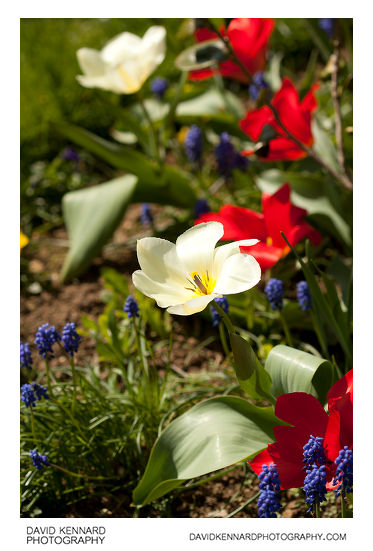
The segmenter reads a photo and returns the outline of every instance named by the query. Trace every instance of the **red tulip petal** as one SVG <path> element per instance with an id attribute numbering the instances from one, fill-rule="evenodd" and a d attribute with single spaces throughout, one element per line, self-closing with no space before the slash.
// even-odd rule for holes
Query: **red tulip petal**
<path id="1" fill-rule="evenodd" d="M 303 99 L 300 105 L 303 111 L 314 112 L 317 108 L 318 105 L 314 92 L 321 87 L 319 83 L 315 83 L 310 89 L 309 91 Z"/>
<path id="2" fill-rule="evenodd" d="M 245 118 L 240 121 L 240 128 L 254 141 L 258 141 L 261 133 L 265 125 L 273 123 L 273 116 L 271 111 L 269 107 L 264 106 L 260 108 L 247 113 Z"/>
<path id="3" fill-rule="evenodd" d="M 266 232 L 264 222 L 264 218 L 262 214 L 252 210 L 227 204 L 223 206 L 218 213 L 207 213 L 201 216 L 196 222 L 196 224 L 209 221 L 217 221 L 222 223 L 224 227 L 224 231 L 223 240 L 231 240 L 252 239 L 266 240 Z"/>
<path id="4" fill-rule="evenodd" d="M 202 70 L 198 70 L 189 72 L 188 76 L 189 80 L 194 81 L 201 81 L 209 78 L 214 75 L 218 73 L 218 71 L 213 71 L 210 69 L 200 69 Z"/>
<path id="5" fill-rule="evenodd" d="M 284 251 L 283 249 L 276 247 L 270 246 L 263 242 L 260 242 L 250 247 L 240 247 L 240 250 L 244 253 L 252 255 L 258 262 L 260 266 L 263 273 L 274 265 L 283 257 Z"/>
<path id="6" fill-rule="evenodd" d="M 350 370 L 329 389 L 327 396 L 327 401 L 330 410 L 333 402 L 341 398 L 347 394 L 351 395 L 350 396 L 351 402 L 353 401 L 353 370 Z"/>
<path id="7" fill-rule="evenodd" d="M 292 427 L 277 426 L 274 428 L 276 439 L 277 439 L 289 434 L 301 433 L 308 434 L 307 442 L 310 435 L 317 436 L 324 436 L 328 421 L 328 416 L 321 404 L 314 396 L 303 392 L 296 392 L 278 396 L 275 408 L 276 416 L 294 426 Z"/>
<path id="8" fill-rule="evenodd" d="M 268 465 L 274 463 L 274 462 L 268 450 L 271 445 L 270 443 L 267 448 L 258 454 L 250 461 L 249 460 L 249 464 L 254 471 L 255 472 L 259 475 L 261 473 L 263 464 L 267 464 Z"/>
<path id="9" fill-rule="evenodd" d="M 236 18 L 231 21 L 228 27 L 227 34 L 232 44 L 234 50 L 236 54 L 251 74 L 264 68 L 268 39 L 274 27 L 274 21 L 270 19 L 252 18 Z"/>
<path id="10" fill-rule="evenodd" d="M 261 161 L 269 161 L 267 162 L 286 160 L 293 161 L 298 160 L 305 157 L 306 154 L 301 147 L 300 147 L 290 139 L 282 137 L 278 137 L 271 140 L 270 139 L 268 152 L 265 156 L 261 156 L 259 152 L 258 156 Z"/>
<path id="11" fill-rule="evenodd" d="M 305 105 L 301 106 L 296 88 L 290 79 L 286 77 L 283 80 L 281 89 L 275 95 L 272 102 L 278 113 L 281 121 L 286 128 L 297 138 L 304 144 L 310 145 L 313 140 L 311 130 L 311 111 L 306 109 L 307 106 L 311 106 L 313 110 L 316 100 L 312 101 L 313 89 L 306 98 Z M 285 136 L 284 131 L 275 123 L 274 125 L 280 134 Z"/>
<path id="12" fill-rule="evenodd" d="M 262 199 L 264 218 L 268 234 L 272 239 L 272 244 L 283 249 L 286 248 L 286 244 L 281 234 L 282 231 L 289 241 L 291 245 L 296 245 L 302 238 L 309 237 L 314 244 L 319 244 L 321 241 L 321 235 L 303 220 L 307 213 L 307 211 L 294 205 L 290 201 L 290 187 L 287 182 L 272 195 L 263 194 Z"/>
<path id="13" fill-rule="evenodd" d="M 218 35 L 209 29 L 204 27 L 202 28 L 198 28 L 196 29 L 194 34 L 197 41 L 198 42 L 202 42 L 218 38 Z"/>

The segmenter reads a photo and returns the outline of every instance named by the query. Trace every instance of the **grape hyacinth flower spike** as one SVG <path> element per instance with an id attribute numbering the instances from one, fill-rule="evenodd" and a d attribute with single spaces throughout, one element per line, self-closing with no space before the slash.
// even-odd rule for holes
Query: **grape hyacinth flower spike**
<path id="1" fill-rule="evenodd" d="M 164 96 L 169 86 L 168 80 L 162 77 L 157 77 L 152 80 L 152 81 L 150 85 L 151 90 L 154 95 L 160 99 L 162 99 Z"/>
<path id="2" fill-rule="evenodd" d="M 140 220 L 143 226 L 150 226 L 152 225 L 154 220 L 153 217 L 149 203 L 143 203 L 141 207 Z"/>
<path id="3" fill-rule="evenodd" d="M 77 332 L 75 323 L 67 323 L 63 329 L 61 340 L 66 352 L 72 357 L 78 350 L 81 339 Z"/>
<path id="4" fill-rule="evenodd" d="M 272 310 L 281 310 L 283 306 L 283 286 L 282 281 L 274 278 L 271 278 L 266 286 L 264 291 L 267 296 L 268 301 Z"/>
<path id="5" fill-rule="evenodd" d="M 302 311 L 306 311 L 310 309 L 312 306 L 312 300 L 308 285 L 306 281 L 301 281 L 299 282 L 298 282 L 296 287 L 297 291 L 297 299 L 300 307 Z"/>
<path id="6" fill-rule="evenodd" d="M 215 301 L 222 309 L 225 313 L 228 313 L 229 309 L 229 305 L 227 300 L 224 296 L 222 297 L 216 297 Z M 219 314 L 213 306 L 210 307 L 211 310 L 212 318 L 212 324 L 214 327 L 218 326 L 221 320 L 221 316 Z"/>
<path id="7" fill-rule="evenodd" d="M 60 341 L 60 336 L 58 332 L 54 326 L 49 326 L 49 323 L 46 323 L 38 328 L 34 341 L 37 347 L 39 354 L 45 359 L 53 358 L 54 354 L 52 348 L 53 344 Z"/>
<path id="8" fill-rule="evenodd" d="M 259 518 L 277 518 L 276 512 L 280 510 L 281 506 L 280 502 L 281 494 L 280 488 L 281 484 L 277 470 L 276 464 L 267 465 L 263 463 L 262 467 L 262 471 L 259 475 L 259 484 L 260 494 L 257 505 L 258 505 Z"/>
<path id="9" fill-rule="evenodd" d="M 353 484 L 353 451 L 346 446 L 340 451 L 338 457 L 334 460 L 337 467 L 333 484 L 338 484 L 338 485 L 335 491 L 337 498 L 342 492 L 342 498 L 347 493 L 352 492 Z"/>
<path id="10" fill-rule="evenodd" d="M 39 470 L 43 470 L 43 466 L 49 466 L 50 464 L 47 455 L 42 455 L 38 453 L 37 448 L 30 450 L 29 455 L 31 457 L 33 465 Z"/>
<path id="11" fill-rule="evenodd" d="M 185 151 L 188 158 L 191 163 L 201 163 L 202 155 L 202 132 L 200 128 L 196 125 L 192 125 L 189 129 L 186 135 L 184 143 Z"/>
<path id="12" fill-rule="evenodd" d="M 41 385 L 35 382 L 31 384 L 27 383 L 21 386 L 21 400 L 25 403 L 26 407 L 31 407 L 35 404 L 36 400 L 40 401 L 43 398 L 48 399 L 49 397 L 47 393 L 47 389 Z"/>
<path id="13" fill-rule="evenodd" d="M 126 298 L 125 304 L 123 310 L 127 315 L 128 318 L 135 318 L 135 317 L 139 316 L 139 308 L 136 300 L 130 295 Z"/>
<path id="14" fill-rule="evenodd" d="M 27 343 L 23 343 L 21 340 L 20 345 L 20 366 L 21 368 L 25 368 L 32 369 L 33 361 L 31 353 L 29 348 L 29 344 Z"/>

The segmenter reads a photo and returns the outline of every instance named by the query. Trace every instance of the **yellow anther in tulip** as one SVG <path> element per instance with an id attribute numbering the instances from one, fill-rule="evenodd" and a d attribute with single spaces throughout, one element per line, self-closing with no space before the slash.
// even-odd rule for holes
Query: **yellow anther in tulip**
<path id="1" fill-rule="evenodd" d="M 217 279 L 213 280 L 209 277 L 208 273 L 200 275 L 198 271 L 194 271 L 189 273 L 189 275 L 192 281 L 193 287 L 193 291 L 197 296 L 201 296 L 211 294 L 216 284 L 216 280 Z"/>
<path id="2" fill-rule="evenodd" d="M 273 241 L 272 237 L 268 236 L 267 236 L 266 240 L 266 244 L 269 246 L 272 246 L 273 245 Z"/>

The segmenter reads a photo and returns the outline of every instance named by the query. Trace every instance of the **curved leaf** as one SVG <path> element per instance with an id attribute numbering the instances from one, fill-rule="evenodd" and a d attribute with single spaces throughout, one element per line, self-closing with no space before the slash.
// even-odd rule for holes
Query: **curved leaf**
<path id="1" fill-rule="evenodd" d="M 106 140 L 86 130 L 74 125 L 63 122 L 53 123 L 57 130 L 70 140 L 98 156 L 114 167 L 124 170 L 138 177 L 138 182 L 132 198 L 133 202 L 153 202 L 163 204 L 168 204 L 183 207 L 194 207 L 196 196 L 190 185 L 190 175 L 172 166 L 165 164 L 160 168 L 145 155 L 135 149 Z"/>
<path id="2" fill-rule="evenodd" d="M 252 457 L 274 440 L 273 425 L 285 424 L 275 416 L 272 408 L 259 408 L 239 397 L 221 396 L 201 402 L 169 424 L 155 442 L 144 474 L 133 494 L 134 504 L 142 506 L 162 496 L 188 479 L 200 476 Z"/>
<path id="3" fill-rule="evenodd" d="M 270 352 L 266 361 L 265 368 L 271 376 L 272 382 L 272 386 L 271 391 L 276 397 L 286 393 L 297 392 L 305 392 L 313 395 L 318 398 L 322 405 L 326 400 L 326 395 L 333 382 L 333 370 L 332 366 L 328 361 L 300 350 L 283 345 L 276 345 Z"/>
<path id="4" fill-rule="evenodd" d="M 247 394 L 251 398 L 255 400 L 268 400 L 273 402 L 273 398 L 270 393 L 271 383 L 271 378 L 268 372 L 262 367 L 255 354 L 249 342 L 239 335 L 234 333 L 230 333 L 230 339 L 234 360 L 234 365 L 238 381 L 241 387 Z"/>
<path id="5" fill-rule="evenodd" d="M 63 198 L 62 205 L 65 222 L 70 239 L 70 249 L 63 265 L 61 277 L 64 282 L 79 274 L 88 267 L 93 259 L 112 235 L 122 218 L 128 205 L 131 200 L 138 181 L 134 175 L 126 175 L 103 184 L 67 193 Z"/>
<path id="6" fill-rule="evenodd" d="M 214 39 L 195 44 L 182 51 L 175 60 L 175 64 L 177 68 L 183 71 L 193 71 L 208 68 L 214 66 L 218 63 L 227 59 L 228 57 L 228 53 L 227 49 L 223 43 L 219 38 Z"/>

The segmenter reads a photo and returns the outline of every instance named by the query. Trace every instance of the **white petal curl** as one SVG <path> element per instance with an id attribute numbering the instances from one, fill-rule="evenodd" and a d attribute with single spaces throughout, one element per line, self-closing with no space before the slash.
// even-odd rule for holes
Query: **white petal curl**
<path id="1" fill-rule="evenodd" d="M 233 255 L 227 258 L 223 265 L 216 285 L 214 289 L 214 293 L 225 295 L 240 293 L 253 287 L 260 281 L 261 275 L 260 265 L 253 256 L 241 253 Z"/>

